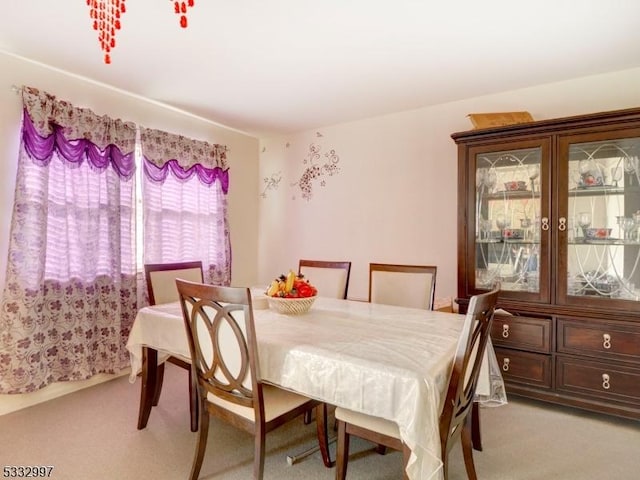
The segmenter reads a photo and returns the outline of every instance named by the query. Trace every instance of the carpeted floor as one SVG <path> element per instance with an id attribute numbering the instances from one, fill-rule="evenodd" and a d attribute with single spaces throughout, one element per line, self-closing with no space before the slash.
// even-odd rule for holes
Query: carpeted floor
<path id="1" fill-rule="evenodd" d="M 50 478 L 60 480 L 176 480 L 188 478 L 196 437 L 189 429 L 186 374 L 183 370 L 168 364 L 160 405 L 153 409 L 147 428 L 139 432 L 136 428 L 140 384 L 128 384 L 128 377 L 123 377 L 0 417 L 0 465 L 50 465 L 54 467 Z M 525 400 L 513 397 L 507 406 L 482 409 L 483 452 L 473 453 L 479 480 L 634 480 L 640 477 L 640 422 L 613 418 Z M 325 468 L 318 453 L 290 466 L 285 457 L 315 443 L 315 424 L 305 425 L 300 419 L 267 436 L 268 455 L 265 467 L 265 480 L 329 480 L 334 478 L 335 470 Z M 211 427 L 207 452 L 201 475 L 202 480 L 247 480 L 251 478 L 253 446 L 251 437 L 225 424 L 214 421 Z M 348 480 L 388 480 L 401 478 L 401 454 L 392 453 L 382 456 L 375 453 L 371 444 L 359 440 L 352 444 Z M 466 480 L 466 476 L 459 445 L 450 456 L 450 480 Z"/>

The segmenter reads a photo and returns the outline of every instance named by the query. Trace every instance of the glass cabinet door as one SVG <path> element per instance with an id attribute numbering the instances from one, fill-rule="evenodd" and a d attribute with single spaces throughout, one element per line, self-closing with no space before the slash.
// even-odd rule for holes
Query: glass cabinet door
<path id="1" fill-rule="evenodd" d="M 567 180 L 560 183 L 561 201 L 559 213 L 558 234 L 560 249 L 558 271 L 560 275 L 558 289 L 560 302 L 577 305 L 597 305 L 603 302 L 619 302 L 624 309 L 624 302 L 638 302 L 640 298 L 640 167 L 639 163 L 640 147 L 640 131 L 620 131 L 617 138 L 579 137 L 563 138 L 560 143 L 560 157 L 568 160 L 558 166 L 564 170 L 561 178 Z"/>
<path id="2" fill-rule="evenodd" d="M 544 301 L 548 299 L 547 269 L 545 261 L 549 227 L 547 210 L 548 202 L 542 199 L 547 196 L 548 187 L 543 179 L 547 177 L 547 152 L 547 144 L 527 142 L 512 145 L 500 145 L 497 150 L 478 149 L 473 152 L 475 174 L 474 237 L 475 247 L 471 264 L 475 269 L 475 290 L 490 289 L 495 282 L 500 282 L 502 297 L 514 296 L 531 300 Z"/>

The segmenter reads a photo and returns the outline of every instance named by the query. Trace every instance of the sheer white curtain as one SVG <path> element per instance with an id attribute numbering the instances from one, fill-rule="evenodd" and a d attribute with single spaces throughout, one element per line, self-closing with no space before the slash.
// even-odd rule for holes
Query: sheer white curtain
<path id="1" fill-rule="evenodd" d="M 23 393 L 36 390 L 52 382 L 85 379 L 99 373 L 115 373 L 128 366 L 129 360 L 125 345 L 138 305 L 135 256 L 135 203 L 134 166 L 135 125 L 96 115 L 89 110 L 77 108 L 37 89 L 25 88 L 23 92 L 24 111 L 14 208 L 12 218 L 6 283 L 0 306 L 0 393 Z"/>
<path id="2" fill-rule="evenodd" d="M 226 147 L 190 139 L 169 133 L 140 127 L 144 172 L 142 184 L 144 231 L 144 263 L 168 263 L 195 260 L 203 260 L 205 282 L 220 285 L 229 285 L 231 280 L 231 252 L 227 210 L 228 172 L 226 161 Z"/>

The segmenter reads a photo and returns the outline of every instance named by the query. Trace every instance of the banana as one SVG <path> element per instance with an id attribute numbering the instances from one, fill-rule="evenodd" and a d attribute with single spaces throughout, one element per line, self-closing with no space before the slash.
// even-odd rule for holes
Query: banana
<path id="1" fill-rule="evenodd" d="M 293 289 L 294 282 L 296 277 L 296 275 L 294 271 L 290 270 L 287 276 L 286 281 L 285 288 L 285 292 L 288 293 Z"/>
<path id="2" fill-rule="evenodd" d="M 277 292 L 279 289 L 279 281 L 277 280 L 273 280 L 270 285 L 267 291 L 267 295 L 270 296 L 274 296 Z"/>

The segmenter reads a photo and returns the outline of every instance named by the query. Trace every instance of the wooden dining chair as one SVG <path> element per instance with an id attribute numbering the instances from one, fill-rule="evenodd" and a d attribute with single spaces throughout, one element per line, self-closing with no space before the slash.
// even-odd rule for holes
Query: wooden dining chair
<path id="1" fill-rule="evenodd" d="M 318 295 L 326 297 L 346 299 L 349 282 L 351 265 L 351 261 L 325 261 L 300 259 L 298 273 L 304 275 L 318 290 Z"/>
<path id="2" fill-rule="evenodd" d="M 198 282 L 203 282 L 203 267 L 201 261 L 148 264 L 144 264 L 145 277 L 150 305 L 162 304 L 179 301 L 179 296 L 175 282 L 177 278 Z M 198 404 L 195 380 L 191 376 L 191 368 L 190 359 L 174 356 L 169 356 L 167 361 L 187 370 L 189 377 L 190 423 L 191 431 L 195 432 L 198 427 Z M 152 405 L 158 405 L 164 377 L 164 363 L 157 365 L 156 376 L 156 387 L 153 397 Z M 144 416 L 144 410 L 143 406 L 148 394 L 146 390 L 147 386 L 143 381 L 141 389 L 141 397 L 138 428 L 144 428 L 147 422 Z M 148 361 L 148 350 L 143 346 L 143 362 Z"/>
<path id="3" fill-rule="evenodd" d="M 207 444 L 210 415 L 215 417 L 249 433 L 254 436 L 253 479 L 259 480 L 263 478 L 265 454 L 265 437 L 267 433 L 312 409 L 316 409 L 317 436 L 325 465 L 331 466 L 327 438 L 326 408 L 324 404 L 304 396 L 261 382 L 260 369 L 250 288 L 213 286 L 176 279 L 191 356 L 192 374 L 197 380 L 200 405 L 200 416 L 198 438 L 190 476 L 190 480 L 197 480 L 201 468 Z"/>
<path id="4" fill-rule="evenodd" d="M 499 290 L 498 286 L 490 292 L 471 297 L 469 307 L 460 336 L 441 414 L 439 420 L 439 427 L 444 479 L 448 479 L 448 454 L 457 439 L 461 439 L 466 471 L 470 480 L 477 480 L 472 451 L 471 426 L 471 412 L 483 356 L 490 331 Z M 336 480 L 345 480 L 349 454 L 349 441 L 351 434 L 402 452 L 404 460 L 404 478 L 407 479 L 406 468 L 411 452 L 407 446 L 402 442 L 397 423 L 387 420 L 338 407 L 335 413 L 338 424 L 336 471 Z"/>
<path id="5" fill-rule="evenodd" d="M 347 299 L 348 288 L 350 276 L 351 261 L 330 261 L 318 260 L 300 259 L 299 264 L 298 273 L 302 275 L 312 283 L 317 288 L 319 296 L 343 299 Z M 306 414 L 304 420 L 307 424 L 311 422 L 311 414 Z"/>
<path id="6" fill-rule="evenodd" d="M 433 310 L 435 295 L 437 267 L 433 266 L 369 263 L 369 302 Z"/>

